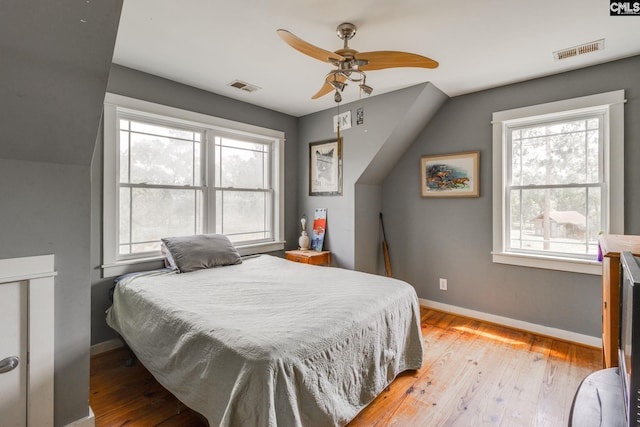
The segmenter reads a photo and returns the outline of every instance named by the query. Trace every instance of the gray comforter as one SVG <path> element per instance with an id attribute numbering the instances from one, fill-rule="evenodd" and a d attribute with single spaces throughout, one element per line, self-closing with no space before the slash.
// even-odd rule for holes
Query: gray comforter
<path id="1" fill-rule="evenodd" d="M 236 265 L 184 273 L 151 273 L 123 279 L 115 289 L 113 306 L 107 310 L 107 323 L 122 335 L 139 359 L 158 381 L 185 404 L 205 416 L 211 426 L 341 426 L 346 424 L 402 371 L 421 368 L 423 356 L 418 299 L 413 288 L 403 281 L 343 269 L 311 266 L 264 255 Z"/>

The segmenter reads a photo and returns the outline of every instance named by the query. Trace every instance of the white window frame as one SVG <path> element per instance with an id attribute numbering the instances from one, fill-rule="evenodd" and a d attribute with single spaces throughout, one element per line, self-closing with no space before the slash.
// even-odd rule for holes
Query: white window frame
<path id="1" fill-rule="evenodd" d="M 115 94 L 105 94 L 104 110 L 103 209 L 103 254 L 102 277 L 111 277 L 134 271 L 139 271 L 160 267 L 162 258 L 160 254 L 149 257 L 118 257 L 118 189 L 119 135 L 117 121 L 119 112 L 128 113 L 146 117 L 152 120 L 161 120 L 209 129 L 214 133 L 252 140 L 272 140 L 271 171 L 273 198 L 273 241 L 235 245 L 241 255 L 270 252 L 284 249 L 284 150 L 285 134 L 280 131 L 220 118 Z M 206 185 L 213 186 L 212 182 Z"/>
<path id="2" fill-rule="evenodd" d="M 603 206 L 601 208 L 607 223 L 605 233 L 624 234 L 624 89 L 610 92 L 497 112 L 493 113 L 492 121 L 493 135 L 493 249 L 492 254 L 493 262 L 505 264 L 590 274 L 601 275 L 601 263 L 595 259 L 591 260 L 514 252 L 508 251 L 506 240 L 509 209 L 507 205 L 508 149 L 508 131 L 510 126 L 539 121 L 552 120 L 571 114 L 600 111 L 604 112 L 603 126 L 604 172 Z"/>
<path id="3" fill-rule="evenodd" d="M 273 192 L 273 188 L 259 189 L 239 187 L 229 187 L 219 186 L 216 182 L 213 167 L 208 172 L 208 180 L 211 184 L 208 188 L 208 205 L 212 220 L 217 217 L 216 210 L 219 208 L 216 204 L 216 199 L 217 193 L 250 191 L 251 192 L 261 192 L 269 194 Z M 217 161 L 215 158 L 217 154 L 215 138 L 220 138 L 239 139 L 238 136 L 228 132 L 221 132 L 207 131 L 206 136 L 208 145 L 211 149 L 210 157 L 212 156 L 211 164 L 215 164 Z M 252 138 L 244 136 L 241 141 L 261 144 L 265 142 L 264 139 Z M 268 171 L 270 183 L 274 181 L 272 172 L 273 166 L 273 161 Z M 269 218 L 271 223 L 273 223 L 272 215 L 268 213 Z M 252 242 L 245 242 L 244 246 L 252 245 Z M 270 154 L 270 158 L 273 154 L 273 153 Z"/>

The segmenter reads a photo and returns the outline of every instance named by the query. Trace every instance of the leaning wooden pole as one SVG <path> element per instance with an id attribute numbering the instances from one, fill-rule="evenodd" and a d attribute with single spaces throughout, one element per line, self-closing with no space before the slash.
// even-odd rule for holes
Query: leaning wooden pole
<path id="1" fill-rule="evenodd" d="M 383 220 L 383 215 L 381 211 L 379 215 L 380 219 L 380 223 L 382 228 L 382 235 L 383 237 L 382 246 L 384 258 L 384 262 L 386 274 L 387 277 L 392 277 L 392 270 L 390 260 L 388 244 L 387 245 L 386 237 Z"/>

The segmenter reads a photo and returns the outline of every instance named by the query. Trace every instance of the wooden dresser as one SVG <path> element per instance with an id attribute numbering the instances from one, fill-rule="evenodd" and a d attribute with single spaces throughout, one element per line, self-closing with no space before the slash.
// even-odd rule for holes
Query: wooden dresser
<path id="1" fill-rule="evenodd" d="M 632 252 L 635 256 L 640 256 L 640 236 L 630 235 L 600 235 L 600 246 L 603 254 L 602 269 L 602 328 L 603 350 L 603 368 L 618 367 L 619 312 L 620 298 L 620 253 L 627 251 Z"/>

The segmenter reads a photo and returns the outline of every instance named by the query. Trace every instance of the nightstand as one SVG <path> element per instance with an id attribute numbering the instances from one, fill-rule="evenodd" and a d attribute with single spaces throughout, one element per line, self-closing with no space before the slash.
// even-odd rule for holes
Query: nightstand
<path id="1" fill-rule="evenodd" d="M 288 260 L 301 263 L 316 265 L 320 265 L 331 266 L 331 252 L 329 251 L 302 250 L 292 250 L 285 252 L 286 258 Z"/>

